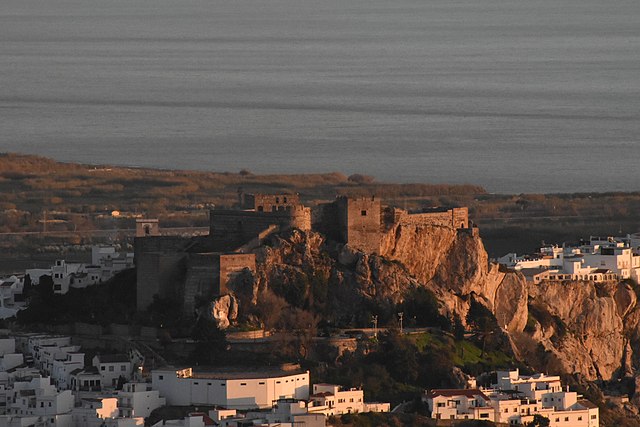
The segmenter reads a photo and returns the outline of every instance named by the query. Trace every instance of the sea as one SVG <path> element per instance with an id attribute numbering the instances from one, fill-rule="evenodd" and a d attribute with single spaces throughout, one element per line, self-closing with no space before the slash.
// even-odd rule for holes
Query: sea
<path id="1" fill-rule="evenodd" d="M 536 193 L 640 191 L 640 0 L 0 0 L 0 151 L 43 155 L 64 161 L 160 168 L 263 173 L 341 172 L 366 174 L 388 182 L 473 183 L 496 193 Z"/>

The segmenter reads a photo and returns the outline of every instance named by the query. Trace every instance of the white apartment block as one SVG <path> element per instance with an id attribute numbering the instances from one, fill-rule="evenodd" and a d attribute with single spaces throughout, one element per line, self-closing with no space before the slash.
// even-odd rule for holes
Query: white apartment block
<path id="1" fill-rule="evenodd" d="M 586 280 L 598 282 L 622 279 L 630 279 L 638 283 L 640 279 L 640 240 L 630 236 L 624 237 L 611 237 L 603 238 L 591 235 L 589 242 L 575 247 L 565 247 L 551 246 L 540 248 L 540 252 L 534 255 L 518 256 L 514 253 L 508 254 L 496 260 L 501 264 L 522 272 L 528 280 L 537 283 L 543 280 Z"/>
<path id="2" fill-rule="evenodd" d="M 137 417 L 147 418 L 153 410 L 166 405 L 166 401 L 164 397 L 160 397 L 158 390 L 152 390 L 151 384 L 147 383 L 126 383 L 121 391 L 116 392 L 118 411 L 118 416 L 130 418 Z"/>
<path id="3" fill-rule="evenodd" d="M 22 425 L 26 419 L 28 425 L 34 425 L 64 427 L 72 427 L 72 419 L 71 412 L 74 406 L 74 399 L 71 391 L 58 392 L 50 382 L 50 378 L 46 377 L 33 378 L 29 381 L 16 381 L 11 388 L 6 390 L 6 410 L 7 414 L 0 419 L 0 426 L 4 424 L 11 425 Z"/>
<path id="4" fill-rule="evenodd" d="M 183 369 L 165 369 L 152 371 L 152 388 L 159 391 L 161 396 L 165 397 L 168 405 L 217 405 L 234 409 L 240 409 L 271 408 L 274 402 L 279 399 L 309 399 L 309 371 L 299 371 L 219 372 L 193 372 L 192 367 Z"/>
<path id="5" fill-rule="evenodd" d="M 518 370 L 497 372 L 498 382 L 492 390 L 470 389 L 445 389 L 428 391 L 424 398 L 431 412 L 432 418 L 456 420 L 465 419 L 477 419 L 519 425 L 530 423 L 536 414 L 549 418 L 551 427 L 599 427 L 599 412 L 597 407 L 587 400 L 580 399 L 576 392 L 563 391 L 559 377 L 540 374 L 529 376 L 520 376 Z"/>
<path id="6" fill-rule="evenodd" d="M 313 385 L 313 393 L 310 397 L 310 405 L 308 409 L 308 413 L 322 413 L 327 416 L 344 414 L 348 413 L 371 412 L 388 412 L 390 409 L 390 403 L 366 403 L 364 400 L 364 393 L 362 389 L 354 388 L 345 389 L 338 385 L 318 383 Z"/>
<path id="7" fill-rule="evenodd" d="M 437 389 L 427 392 L 424 399 L 431 413 L 431 417 L 435 419 L 451 420 L 472 419 L 491 421 L 495 420 L 494 410 L 490 403 L 490 399 L 480 389 Z"/>
<path id="8" fill-rule="evenodd" d="M 92 398 L 82 398 L 80 402 L 80 406 L 76 406 L 72 411 L 74 427 L 127 427 L 144 426 L 144 418 L 138 417 L 123 418 L 119 416 L 118 399 L 115 397 L 100 396 Z"/>

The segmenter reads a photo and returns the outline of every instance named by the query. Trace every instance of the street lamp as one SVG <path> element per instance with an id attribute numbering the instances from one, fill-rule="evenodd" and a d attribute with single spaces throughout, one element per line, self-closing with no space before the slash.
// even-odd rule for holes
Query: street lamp
<path id="1" fill-rule="evenodd" d="M 400 334 L 403 334 L 403 317 L 404 313 L 402 312 L 400 312 L 396 314 L 398 314 L 399 320 Z"/>
<path id="2" fill-rule="evenodd" d="M 372 322 L 374 330 L 374 338 L 377 338 L 377 331 L 378 317 L 377 315 L 373 315 L 372 318 Z"/>

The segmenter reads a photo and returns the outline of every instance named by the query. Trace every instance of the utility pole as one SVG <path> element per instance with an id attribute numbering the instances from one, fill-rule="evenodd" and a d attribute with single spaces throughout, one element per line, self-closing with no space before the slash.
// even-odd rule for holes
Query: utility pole
<path id="1" fill-rule="evenodd" d="M 399 320 L 400 333 L 402 336 L 403 332 L 403 317 L 404 313 L 403 312 L 399 312 L 398 314 Z"/>
<path id="2" fill-rule="evenodd" d="M 372 318 L 372 322 L 374 329 L 374 338 L 377 338 L 377 331 L 378 317 L 377 315 L 373 315 Z"/>

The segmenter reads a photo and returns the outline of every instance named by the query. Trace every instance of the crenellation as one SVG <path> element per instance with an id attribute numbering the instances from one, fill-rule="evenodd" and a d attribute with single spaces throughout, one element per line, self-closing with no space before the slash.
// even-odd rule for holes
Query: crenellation
<path id="1" fill-rule="evenodd" d="M 265 195 L 240 193 L 240 203 L 244 210 L 227 210 L 215 209 L 210 211 L 210 232 L 208 237 L 192 238 L 146 235 L 135 239 L 135 254 L 138 284 L 138 309 L 145 310 L 153 301 L 153 296 L 169 297 L 182 296 L 185 312 L 193 312 L 198 297 L 209 298 L 229 294 L 228 285 L 235 275 L 247 270 L 256 272 L 256 257 L 251 251 L 260 246 L 263 240 L 271 233 L 293 229 L 308 231 L 312 229 L 312 210 L 301 204 L 298 194 Z M 468 208 L 434 209 L 428 212 L 413 213 L 394 207 L 383 206 L 379 198 L 373 197 L 353 198 L 342 196 L 330 203 L 320 205 L 313 211 L 313 229 L 326 234 L 331 239 L 347 244 L 356 249 L 369 253 L 380 253 L 381 244 L 385 233 L 397 226 L 430 227 L 448 227 L 452 229 L 469 232 Z"/>

